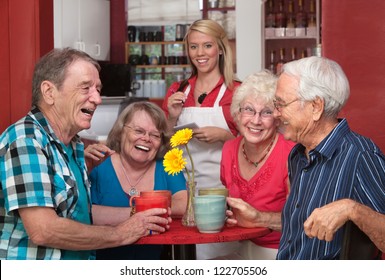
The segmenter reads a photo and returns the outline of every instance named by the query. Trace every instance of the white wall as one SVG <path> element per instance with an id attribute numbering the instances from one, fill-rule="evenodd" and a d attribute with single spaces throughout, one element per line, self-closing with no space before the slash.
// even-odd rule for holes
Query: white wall
<path id="1" fill-rule="evenodd" d="M 262 12 L 263 0 L 238 0 L 236 3 L 236 47 L 237 73 L 238 77 L 242 80 L 251 73 L 259 71 L 262 69 L 263 46 L 262 42 Z"/>

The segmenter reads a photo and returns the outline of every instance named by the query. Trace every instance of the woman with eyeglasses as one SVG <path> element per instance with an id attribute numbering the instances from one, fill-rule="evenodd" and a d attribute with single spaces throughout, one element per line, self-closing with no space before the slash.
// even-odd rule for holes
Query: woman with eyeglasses
<path id="1" fill-rule="evenodd" d="M 231 106 L 231 113 L 238 126 L 240 136 L 232 140 L 227 141 L 223 147 L 221 165 L 221 181 L 229 190 L 229 199 L 235 204 L 257 209 L 258 216 L 255 220 L 259 224 L 244 224 L 237 220 L 237 207 L 233 207 L 233 211 L 229 212 L 233 222 L 237 221 L 241 225 L 251 227 L 259 226 L 271 228 L 271 232 L 265 236 L 241 243 L 240 249 L 234 253 L 244 259 L 275 259 L 278 249 L 280 237 L 280 214 L 289 192 L 289 185 L 287 163 L 289 153 L 294 145 L 292 141 L 285 140 L 278 130 L 279 121 L 273 117 L 274 109 L 273 101 L 277 82 L 277 77 L 268 71 L 264 70 L 247 77 L 234 93 Z"/>
<path id="2" fill-rule="evenodd" d="M 85 152 L 85 158 L 90 159 L 99 159 L 101 163 L 92 169 L 90 174 L 91 186 L 91 194 L 93 206 L 93 213 L 98 212 L 101 218 L 98 224 L 114 224 L 121 220 L 125 220 L 130 214 L 130 196 L 139 195 L 141 191 L 160 190 L 169 190 L 172 194 L 172 201 L 171 216 L 182 216 L 186 208 L 187 200 L 186 182 L 182 173 L 173 176 L 166 173 L 163 166 L 162 159 L 169 146 L 169 137 L 167 131 L 167 122 L 164 112 L 154 103 L 144 101 L 142 102 L 134 102 L 129 105 L 121 112 L 108 135 L 106 146 L 100 145 L 90 145 Z M 131 245 L 122 247 L 97 250 L 96 259 L 161 259 L 162 245 Z M 111 213 L 103 208 L 103 213 L 99 213 L 102 208 L 97 205 L 111 206 Z M 118 206 L 121 210 L 119 215 L 115 214 Z M 103 157 L 103 152 L 107 152 L 109 156 Z"/>

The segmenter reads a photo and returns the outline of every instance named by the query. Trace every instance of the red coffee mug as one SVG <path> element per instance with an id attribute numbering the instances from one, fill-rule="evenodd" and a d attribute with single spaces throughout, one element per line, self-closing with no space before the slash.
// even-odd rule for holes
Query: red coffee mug
<path id="1" fill-rule="evenodd" d="M 172 208 L 171 207 L 172 195 L 171 191 L 165 190 L 153 190 L 151 191 L 144 191 L 140 192 L 140 196 L 143 197 L 151 197 L 162 196 L 167 197 L 168 201 L 168 207 Z"/>
<path id="2" fill-rule="evenodd" d="M 162 208 L 167 209 L 168 207 L 168 198 L 164 196 L 156 196 L 148 197 L 136 196 L 132 196 L 130 199 L 130 204 L 133 209 L 134 213 L 143 211 L 154 208 Z M 168 213 L 164 214 L 159 216 L 166 218 L 168 217 Z"/>

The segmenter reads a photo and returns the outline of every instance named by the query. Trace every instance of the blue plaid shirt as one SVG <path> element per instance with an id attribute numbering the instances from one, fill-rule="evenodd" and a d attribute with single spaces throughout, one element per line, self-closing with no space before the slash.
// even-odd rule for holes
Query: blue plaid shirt
<path id="1" fill-rule="evenodd" d="M 41 112 L 36 108 L 32 108 L 28 115 L 9 127 L 0 137 L 0 172 L 1 176 L 0 207 L 0 259 L 61 259 L 62 250 L 48 247 L 38 246 L 31 241 L 18 214 L 18 209 L 28 207 L 49 207 L 54 209 L 59 217 L 77 220 L 78 214 L 78 196 L 79 192 L 74 173 L 69 169 L 69 159 L 63 148 L 63 144 L 56 136 Z M 82 201 L 90 201 L 90 185 L 84 160 L 84 147 L 79 138 L 75 137 L 71 143 L 77 164 L 82 172 L 83 180 L 87 190 L 88 198 Z M 88 251 L 79 251 L 79 259 L 90 258 Z M 87 207 L 90 214 L 90 203 Z M 92 216 L 89 216 L 89 224 Z"/>
<path id="2" fill-rule="evenodd" d="M 371 140 L 351 131 L 345 119 L 342 119 L 337 127 L 313 150 L 309 152 L 309 161 L 304 154 L 304 146 L 299 144 L 294 147 L 289 156 L 289 176 L 291 184 L 290 193 L 282 213 L 282 235 L 277 259 L 338 259 L 341 249 L 343 233 L 342 228 L 336 232 L 334 239 L 330 242 L 322 241 L 316 238 L 311 239 L 305 235 L 303 224 L 314 209 L 325 205 L 333 201 L 345 198 L 350 198 L 368 206 L 377 211 L 385 214 L 385 156 Z"/>

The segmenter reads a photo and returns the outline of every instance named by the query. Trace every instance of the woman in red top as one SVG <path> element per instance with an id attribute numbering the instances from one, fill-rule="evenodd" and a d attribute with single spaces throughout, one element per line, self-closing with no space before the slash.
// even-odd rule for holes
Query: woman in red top
<path id="1" fill-rule="evenodd" d="M 221 164 L 221 181 L 229 190 L 229 196 L 241 199 L 259 211 L 261 224 L 259 226 L 269 227 L 273 231 L 262 237 L 243 243 L 237 253 L 246 259 L 274 259 L 277 253 L 280 237 L 280 214 L 289 192 L 289 187 L 287 163 L 289 153 L 295 143 L 285 140 L 277 130 L 279 121 L 273 118 L 274 107 L 273 102 L 277 78 L 267 70 L 248 76 L 234 94 L 231 108 L 231 112 L 238 125 L 241 136 L 226 142 L 223 148 Z"/>
<path id="2" fill-rule="evenodd" d="M 230 107 L 234 89 L 241 83 L 236 80 L 233 69 L 232 52 L 230 48 L 226 32 L 218 23 L 212 20 L 198 20 L 191 25 L 185 37 L 192 72 L 190 78 L 181 82 L 176 82 L 170 86 L 163 104 L 163 108 L 166 113 L 170 127 L 194 123 L 200 128 L 194 128 L 194 137 L 189 143 L 189 149 L 194 160 L 196 188 L 224 187 L 220 180 L 220 164 L 221 154 L 224 142 L 238 135 L 237 129 L 230 113 Z M 197 250 L 197 259 L 215 258 L 219 255 L 228 253 L 228 251 L 221 252 L 221 248 L 209 249 L 207 254 L 200 254 L 201 250 Z M 186 167 L 191 170 L 190 162 Z"/>

